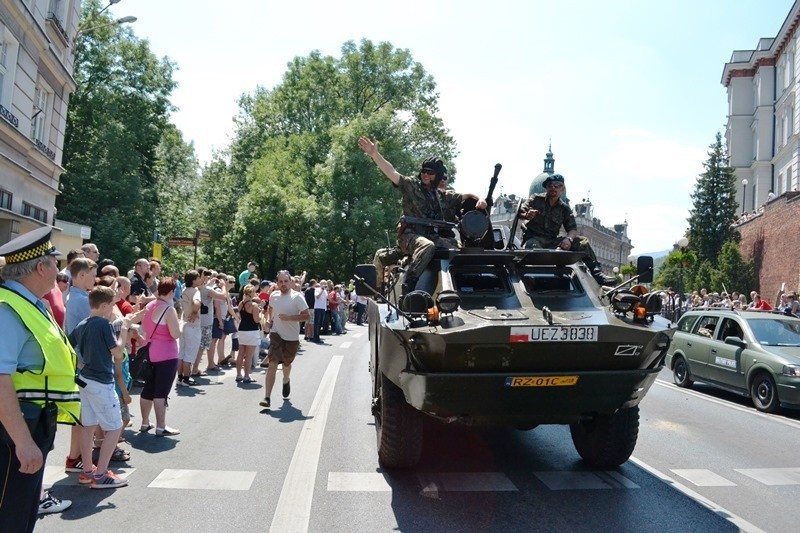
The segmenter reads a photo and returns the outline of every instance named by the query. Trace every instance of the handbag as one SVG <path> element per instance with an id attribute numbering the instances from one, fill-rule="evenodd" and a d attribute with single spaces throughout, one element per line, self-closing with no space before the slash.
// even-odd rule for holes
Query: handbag
<path id="1" fill-rule="evenodd" d="M 130 376 L 137 382 L 145 382 L 152 378 L 153 374 L 153 366 L 150 360 L 149 350 L 151 341 L 137 349 L 135 356 L 130 359 L 129 364 Z M 169 308 L 167 306 L 156 324 L 154 331 L 158 326 Z"/>

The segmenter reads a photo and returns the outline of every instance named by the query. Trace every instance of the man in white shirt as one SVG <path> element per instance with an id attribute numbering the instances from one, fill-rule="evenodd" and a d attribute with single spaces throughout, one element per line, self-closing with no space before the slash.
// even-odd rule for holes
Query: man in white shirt
<path id="1" fill-rule="evenodd" d="M 299 346 L 299 332 L 298 323 L 311 317 L 303 294 L 292 289 L 293 281 L 288 271 L 283 270 L 278 272 L 276 279 L 279 292 L 274 292 L 270 297 L 265 327 L 270 331 L 269 336 L 270 343 L 267 357 L 269 364 L 265 380 L 265 399 L 260 402 L 261 407 L 271 408 L 270 394 L 275 381 L 278 364 L 282 364 L 283 378 L 282 395 L 284 399 L 288 398 L 290 393 L 290 379 L 291 365 L 297 353 Z"/>
<path id="2" fill-rule="evenodd" d="M 315 299 L 314 306 L 314 335 L 312 342 L 320 344 L 323 342 L 320 336 L 320 331 L 325 318 L 325 313 L 328 307 L 328 299 L 327 282 L 323 279 L 314 292 Z"/>

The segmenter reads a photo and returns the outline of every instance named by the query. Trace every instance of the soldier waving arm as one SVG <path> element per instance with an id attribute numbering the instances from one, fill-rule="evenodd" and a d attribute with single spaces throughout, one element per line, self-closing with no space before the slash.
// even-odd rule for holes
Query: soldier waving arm
<path id="1" fill-rule="evenodd" d="M 396 170 L 391 163 L 386 160 L 379 152 L 377 148 L 377 142 L 375 142 L 366 137 L 363 136 L 358 139 L 358 145 L 366 154 L 370 156 L 373 161 L 378 167 L 392 182 L 396 187 L 399 183 L 400 179 L 400 175 Z"/>

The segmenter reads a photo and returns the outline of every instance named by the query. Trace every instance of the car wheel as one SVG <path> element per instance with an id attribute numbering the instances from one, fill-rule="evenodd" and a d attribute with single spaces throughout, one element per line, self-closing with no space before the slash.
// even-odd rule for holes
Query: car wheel
<path id="1" fill-rule="evenodd" d="M 750 390 L 751 397 L 754 405 L 759 411 L 771 413 L 777 411 L 779 404 L 777 389 L 774 379 L 768 374 L 763 371 L 755 375 L 751 383 Z"/>
<path id="2" fill-rule="evenodd" d="M 683 388 L 690 388 L 694 382 L 690 379 L 689 368 L 687 362 L 682 356 L 676 356 L 673 366 L 673 378 L 676 385 Z"/>
<path id="3" fill-rule="evenodd" d="M 401 389 L 380 373 L 379 414 L 376 419 L 379 464 L 386 468 L 408 468 L 417 464 L 421 456 L 423 436 L 423 424 L 422 415 L 406 402 L 404 395 Z"/>
<path id="4" fill-rule="evenodd" d="M 633 452 L 638 438 L 639 418 L 639 407 L 623 409 L 612 415 L 597 416 L 593 419 L 576 423 L 570 425 L 571 436 L 576 450 L 589 467 L 601 469 L 615 468 L 628 460 Z"/>

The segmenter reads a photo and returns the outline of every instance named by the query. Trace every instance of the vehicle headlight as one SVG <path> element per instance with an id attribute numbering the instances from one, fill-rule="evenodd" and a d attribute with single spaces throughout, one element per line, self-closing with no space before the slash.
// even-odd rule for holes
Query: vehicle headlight
<path id="1" fill-rule="evenodd" d="M 800 377 L 800 365 L 784 365 L 783 367 L 782 374 L 793 377 Z"/>
<path id="2" fill-rule="evenodd" d="M 448 314 L 452 313 L 458 309 L 460 304 L 460 298 L 456 292 L 451 290 L 444 290 L 439 293 L 437 297 L 437 306 L 440 312 Z"/>

